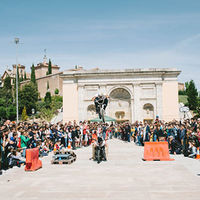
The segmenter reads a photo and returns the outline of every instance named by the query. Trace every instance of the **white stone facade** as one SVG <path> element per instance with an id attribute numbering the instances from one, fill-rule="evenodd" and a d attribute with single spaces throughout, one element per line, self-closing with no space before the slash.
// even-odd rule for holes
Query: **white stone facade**
<path id="1" fill-rule="evenodd" d="M 157 115 L 162 119 L 167 121 L 179 118 L 178 111 L 178 85 L 177 78 L 180 73 L 177 69 L 171 68 L 163 69 L 135 69 L 113 70 L 91 70 L 69 71 L 64 71 L 62 76 L 63 80 L 63 104 L 64 110 L 63 117 L 63 121 L 76 120 L 78 121 L 83 120 L 89 120 L 97 117 L 93 107 L 92 97 L 99 92 L 107 94 L 111 97 L 110 98 L 106 113 L 107 116 L 114 118 L 120 121 L 124 121 L 128 120 L 132 122 L 146 120 L 150 121 L 154 120 Z"/>

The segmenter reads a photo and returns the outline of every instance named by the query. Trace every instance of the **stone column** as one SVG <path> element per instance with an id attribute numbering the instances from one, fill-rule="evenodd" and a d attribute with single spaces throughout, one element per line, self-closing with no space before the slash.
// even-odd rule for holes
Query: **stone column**
<path id="1" fill-rule="evenodd" d="M 79 121 L 81 121 L 86 120 L 87 114 L 87 112 L 84 107 L 84 87 L 83 85 L 79 85 L 78 88 L 78 99 L 79 105 L 78 105 L 79 107 L 79 111 L 78 109 L 79 115 Z"/>
<path id="2" fill-rule="evenodd" d="M 135 122 L 135 118 L 134 107 L 134 100 L 132 97 L 130 101 L 131 103 L 130 107 L 131 105 L 130 109 L 131 107 L 131 123 L 134 123 Z"/>
<path id="3" fill-rule="evenodd" d="M 132 112 L 133 110 L 132 116 L 134 116 L 132 120 L 137 121 L 137 120 L 140 121 L 142 120 L 142 116 L 141 118 L 142 112 L 140 98 L 140 91 L 141 89 L 139 84 L 134 84 L 134 99 L 133 108 Z"/>
<path id="4" fill-rule="evenodd" d="M 156 86 L 156 107 L 154 113 L 154 118 L 155 118 L 157 114 L 162 121 L 162 108 L 163 104 L 162 99 L 163 101 L 162 96 L 163 96 L 162 92 L 163 94 L 162 89 L 162 83 L 157 83 Z"/>

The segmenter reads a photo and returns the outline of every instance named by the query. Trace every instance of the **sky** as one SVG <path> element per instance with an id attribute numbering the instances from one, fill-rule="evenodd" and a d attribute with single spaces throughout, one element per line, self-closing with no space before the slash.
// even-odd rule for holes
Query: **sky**
<path id="1" fill-rule="evenodd" d="M 0 75 L 8 68 L 12 68 L 12 64 L 16 64 L 16 46 L 14 42 L 15 37 L 20 37 L 20 43 L 18 46 L 18 62 L 26 66 L 30 72 L 30 66 L 43 61 L 44 53 L 45 48 L 48 59 L 50 58 L 54 64 L 60 65 L 62 71 L 79 65 L 87 69 L 98 67 L 104 69 L 143 68 L 176 68 L 182 71 L 179 77 L 179 82 L 194 80 L 200 91 L 200 0 L 103 0 L 36 0 L 32 1 L 22 0 L 0 0 Z"/>

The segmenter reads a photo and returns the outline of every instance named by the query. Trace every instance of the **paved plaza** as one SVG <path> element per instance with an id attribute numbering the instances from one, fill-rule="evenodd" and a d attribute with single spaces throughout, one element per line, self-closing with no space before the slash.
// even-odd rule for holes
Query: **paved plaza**
<path id="1" fill-rule="evenodd" d="M 142 161 L 143 153 L 143 147 L 139 147 L 132 143 L 125 143 L 119 140 L 114 139 L 109 141 L 109 160 L 98 165 L 97 163 L 90 160 L 91 154 L 91 147 L 83 148 L 76 151 L 77 157 L 77 161 L 70 165 L 51 165 L 50 162 L 52 155 L 42 159 L 43 164 L 43 168 L 35 172 L 25 172 L 23 167 L 10 169 L 0 177 L 0 194 L 2 200 L 10 199 L 17 200 L 34 200 L 38 199 L 45 200 L 67 199 L 74 200 L 84 199 L 97 200 L 102 200 L 106 199 L 113 200 L 124 200 L 133 199 L 138 200 L 142 199 L 149 200 L 165 199 L 178 200 L 196 200 L 200 198 L 200 176 L 197 175 L 200 173 L 200 161 L 194 159 L 184 158 L 183 155 L 177 156 L 172 156 L 176 161 L 162 162 L 157 161 L 151 162 Z"/>

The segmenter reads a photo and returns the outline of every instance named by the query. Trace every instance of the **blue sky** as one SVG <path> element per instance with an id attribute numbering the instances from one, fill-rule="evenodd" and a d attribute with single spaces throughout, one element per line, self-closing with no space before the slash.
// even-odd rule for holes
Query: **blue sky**
<path id="1" fill-rule="evenodd" d="M 53 64 L 61 65 L 61 70 L 69 69 L 76 65 L 81 65 L 88 69 L 96 67 L 105 68 L 133 68 L 164 67 L 175 67 L 182 70 L 179 80 L 183 82 L 193 79 L 200 90 L 200 80 L 198 76 L 200 75 L 200 0 L 103 0 L 99 1 L 95 0 L 36 0 L 32 1 L 22 0 L 0 0 L 0 74 L 2 74 L 8 65 L 11 69 L 11 65 L 15 63 L 15 45 L 13 41 L 15 37 L 19 37 L 22 44 L 19 45 L 19 62 L 30 68 L 32 63 L 36 64 L 42 61 L 44 54 L 44 49 L 47 49 L 47 57 L 52 59 Z"/>

